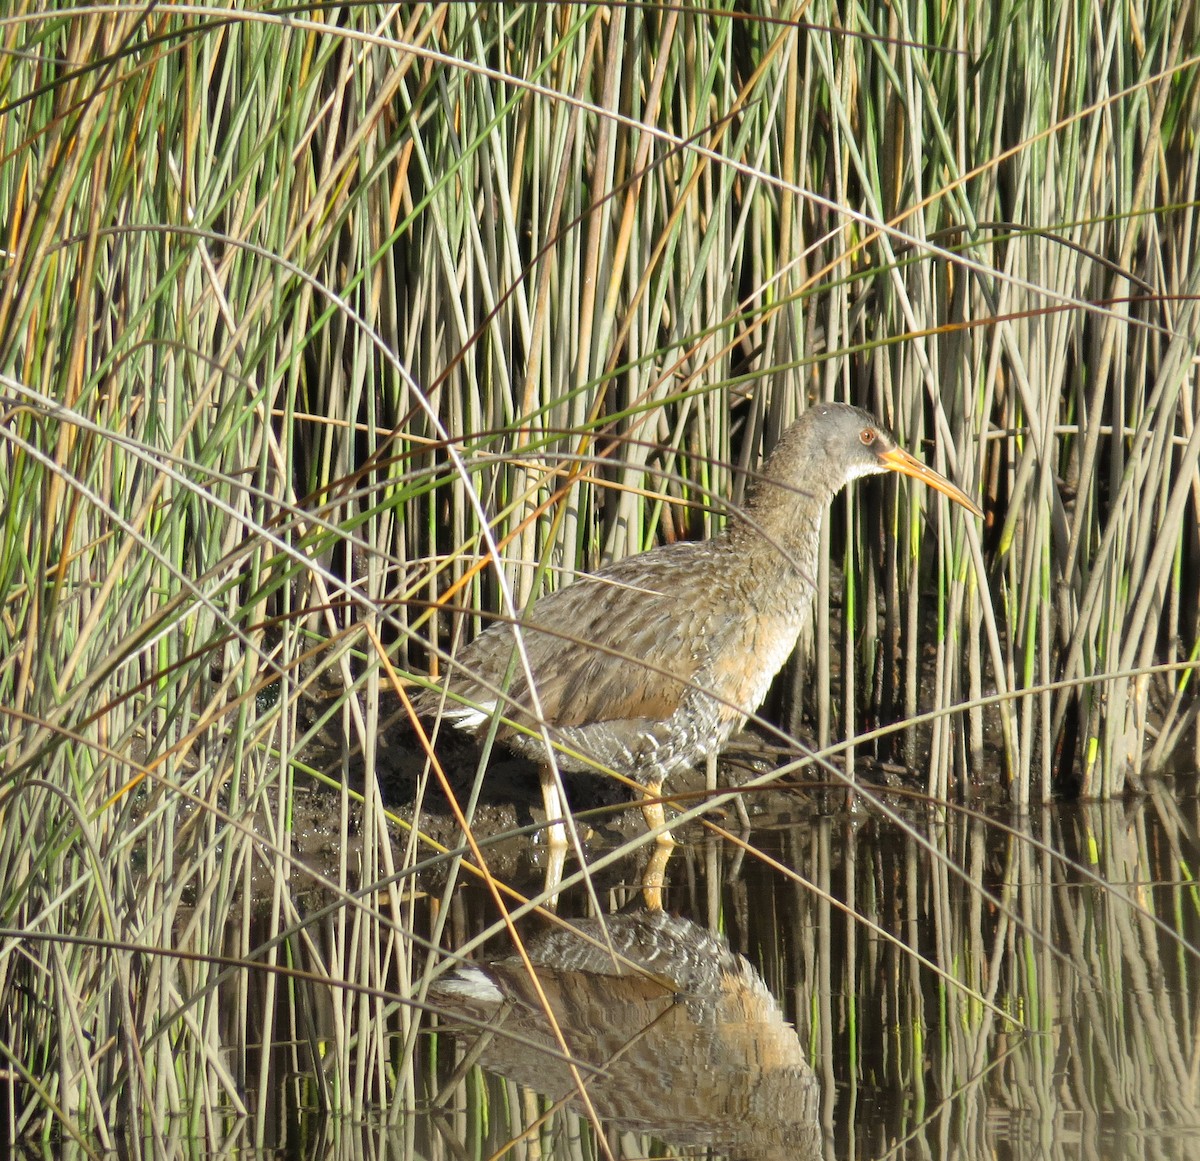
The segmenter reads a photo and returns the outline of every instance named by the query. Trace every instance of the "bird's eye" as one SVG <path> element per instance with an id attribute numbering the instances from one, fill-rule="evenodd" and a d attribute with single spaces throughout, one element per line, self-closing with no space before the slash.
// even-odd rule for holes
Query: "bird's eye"
<path id="1" fill-rule="evenodd" d="M 877 436 L 875 431 L 870 428 L 863 428 L 860 433 L 860 440 L 863 445 L 870 446 L 876 441 Z"/>

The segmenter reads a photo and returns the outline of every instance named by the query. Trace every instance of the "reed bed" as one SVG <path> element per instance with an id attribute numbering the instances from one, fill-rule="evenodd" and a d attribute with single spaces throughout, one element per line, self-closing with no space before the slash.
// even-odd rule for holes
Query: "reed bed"
<path id="1" fill-rule="evenodd" d="M 438 944 L 458 875 L 419 923 L 418 871 L 446 855 L 420 829 L 441 790 L 419 744 L 410 830 L 400 830 L 380 779 L 410 683 L 425 681 L 484 622 L 604 561 L 720 527 L 764 451 L 807 400 L 845 398 L 872 408 L 906 445 L 986 503 L 982 527 L 909 487 L 866 487 L 834 508 L 814 625 L 763 717 L 789 747 L 806 722 L 820 744 L 891 730 L 850 750 L 921 766 L 928 795 L 948 804 L 982 781 L 1019 808 L 1066 793 L 1111 799 L 1163 769 L 1195 777 L 1200 605 L 1197 201 L 1200 35 L 1191 3 L 843 10 L 823 3 L 718 10 L 617 5 L 369 5 L 275 11 L 180 5 L 11 6 L 0 19 L 0 395 L 0 1054 L 13 1133 L 108 1150 L 124 1132 L 139 1152 L 164 1152 L 180 1127 L 215 1147 L 229 1118 L 279 1108 L 277 1041 L 318 1108 L 400 1124 L 417 1098 L 418 933 Z M 297 796 L 313 787 L 337 801 L 334 863 L 319 870 L 320 908 L 298 893 Z M 934 958 L 953 958 L 969 938 L 949 930 Z M 1017 914 L 1035 939 L 1045 916 Z"/>

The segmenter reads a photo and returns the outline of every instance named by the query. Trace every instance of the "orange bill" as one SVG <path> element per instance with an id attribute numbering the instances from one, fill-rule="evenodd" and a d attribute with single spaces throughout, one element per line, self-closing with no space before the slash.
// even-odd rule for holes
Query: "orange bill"
<path id="1" fill-rule="evenodd" d="M 945 477 L 900 448 L 894 448 L 878 456 L 880 461 L 887 469 L 918 480 L 940 492 L 967 509 L 979 519 L 984 515 L 981 509 L 960 489 Z"/>

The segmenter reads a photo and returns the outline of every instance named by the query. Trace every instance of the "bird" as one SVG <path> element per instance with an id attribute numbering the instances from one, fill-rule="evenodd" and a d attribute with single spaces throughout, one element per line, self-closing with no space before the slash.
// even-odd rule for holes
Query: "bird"
<path id="1" fill-rule="evenodd" d="M 663 783 L 673 772 L 698 765 L 719 750 L 763 702 L 773 679 L 792 653 L 813 604 L 821 522 L 832 498 L 857 477 L 893 472 L 919 480 L 981 518 L 980 508 L 958 486 L 905 451 L 870 412 L 844 403 L 813 404 L 785 431 L 750 487 L 744 508 L 731 511 L 725 527 L 710 539 L 667 543 L 608 565 L 534 601 L 517 620 L 493 623 L 451 659 L 441 681 L 417 692 L 412 705 L 418 716 L 439 713 L 456 728 L 482 738 L 499 712 L 497 739 L 512 751 L 538 761 L 551 848 L 567 846 L 557 778 L 541 727 L 554 743 L 553 761 L 561 771 L 612 770 L 642 787 L 644 818 L 661 843 L 672 844 L 662 808 Z M 525 659 L 515 651 L 515 632 L 520 634 Z"/>

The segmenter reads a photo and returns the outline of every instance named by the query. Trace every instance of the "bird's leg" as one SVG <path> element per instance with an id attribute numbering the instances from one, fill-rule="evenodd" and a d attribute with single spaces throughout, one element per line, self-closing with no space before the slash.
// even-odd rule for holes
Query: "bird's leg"
<path id="1" fill-rule="evenodd" d="M 663 780 L 661 779 L 647 783 L 644 789 L 644 800 L 642 806 L 642 811 L 648 830 L 653 831 L 663 828 L 656 836 L 657 843 L 671 848 L 676 844 L 669 830 L 665 829 L 666 823 L 664 807 L 661 798 Z"/>
<path id="2" fill-rule="evenodd" d="M 666 868 L 674 848 L 673 845 L 657 843 L 651 852 L 641 879 L 641 884 L 644 902 L 647 910 L 659 911 L 663 909 L 662 897 Z"/>
<path id="3" fill-rule="evenodd" d="M 559 790 L 554 770 L 546 763 L 539 767 L 540 782 L 546 819 L 547 846 L 553 850 L 564 850 L 569 846 L 564 822 L 565 810 Z"/>
<path id="4" fill-rule="evenodd" d="M 564 872 L 567 847 L 550 847 L 546 853 L 546 865 L 543 886 L 543 897 L 541 905 L 551 912 L 557 912 L 561 884 Z"/>
<path id="5" fill-rule="evenodd" d="M 559 899 L 559 890 L 564 871 L 566 855 L 569 844 L 566 833 L 564 805 L 553 770 L 547 763 L 538 767 L 546 820 L 546 868 L 544 882 L 544 906 L 551 911 L 556 911 Z"/>

